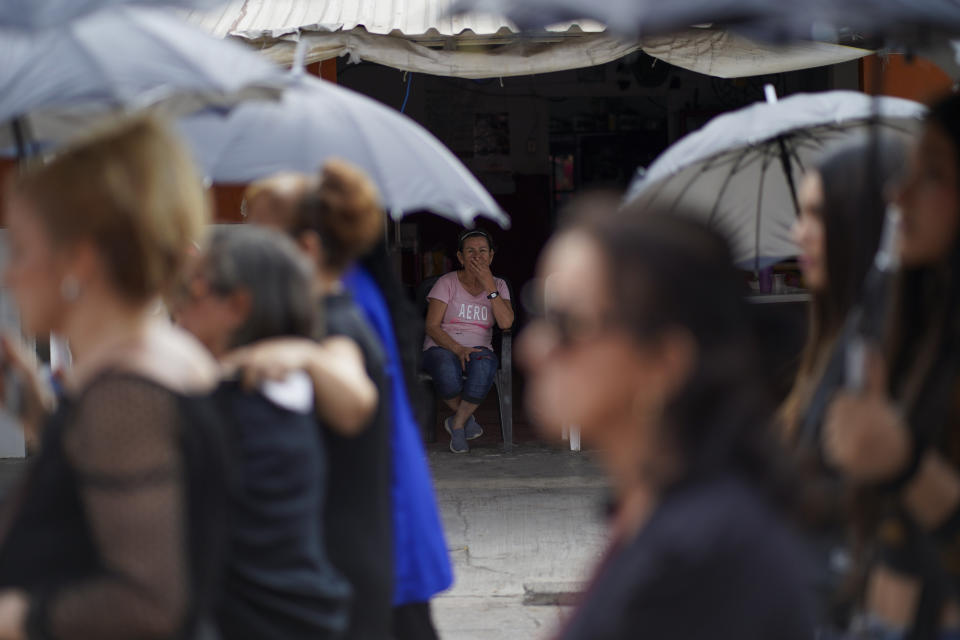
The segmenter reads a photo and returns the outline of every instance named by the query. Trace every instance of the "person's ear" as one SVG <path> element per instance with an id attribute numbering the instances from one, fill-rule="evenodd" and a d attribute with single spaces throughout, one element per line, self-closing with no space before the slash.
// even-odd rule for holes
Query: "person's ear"
<path id="1" fill-rule="evenodd" d="M 661 364 L 662 379 L 664 397 L 673 397 L 686 385 L 694 369 L 698 350 L 696 343 L 692 335 L 686 329 L 668 329 L 658 340 L 659 359 Z"/>
<path id="2" fill-rule="evenodd" d="M 465 259 L 464 255 L 462 251 L 458 251 L 456 255 L 459 262 L 462 266 L 465 266 Z"/>
<path id="3" fill-rule="evenodd" d="M 641 389 L 638 394 L 650 399 L 646 404 L 659 406 L 667 402 L 683 388 L 692 372 L 697 354 L 696 344 L 688 331 L 681 329 L 668 329 L 655 339 L 640 346 L 643 361 L 647 363 L 641 370 L 638 378 L 641 382 Z"/>
<path id="4" fill-rule="evenodd" d="M 109 280 L 107 276 L 107 269 L 99 253 L 90 241 L 81 241 L 60 251 L 60 262 L 63 278 L 68 276 L 74 280 L 81 289 L 87 288 L 95 282 Z"/>
<path id="5" fill-rule="evenodd" d="M 316 266 L 322 264 L 323 252 L 322 243 L 318 233 L 308 230 L 300 233 L 297 239 L 297 243 L 302 252 L 310 259 L 312 265 Z"/>

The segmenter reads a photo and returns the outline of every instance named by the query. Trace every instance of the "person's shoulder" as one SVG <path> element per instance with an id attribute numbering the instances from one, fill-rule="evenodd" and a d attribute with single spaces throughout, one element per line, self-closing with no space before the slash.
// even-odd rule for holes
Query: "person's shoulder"
<path id="1" fill-rule="evenodd" d="M 139 364 L 144 374 L 172 390 L 187 394 L 208 392 L 214 389 L 220 378 L 220 367 L 211 354 L 195 337 L 178 327 L 168 324 L 159 324 L 149 335 L 143 353 L 144 359 Z"/>
<path id="2" fill-rule="evenodd" d="M 97 383 L 102 384 L 107 381 L 117 385 L 122 380 L 147 382 L 176 394 L 185 395 L 199 395 L 208 393 L 216 387 L 220 378 L 220 369 L 212 355 L 191 335 L 168 322 L 158 320 L 152 324 L 137 343 L 120 350 L 102 362 L 100 366 L 86 374 L 83 379 L 77 380 L 76 389 L 81 392 Z"/>
<path id="3" fill-rule="evenodd" d="M 791 547 L 794 541 L 776 509 L 760 490 L 745 480 L 734 475 L 722 475 L 709 480 L 694 482 L 669 492 L 651 522 L 651 528 L 657 544 L 672 548 L 675 552 L 692 556 L 724 554 L 755 556 L 764 548 L 776 547 L 780 548 Z"/>
<path id="4" fill-rule="evenodd" d="M 445 298 L 452 295 L 459 283 L 458 277 L 456 271 L 451 271 L 439 277 L 431 288 L 428 294 L 428 298 L 438 299 L 444 302 L 449 301 Z M 438 296 L 444 296 L 444 298 L 438 298 Z"/>
<path id="5" fill-rule="evenodd" d="M 438 285 L 442 283 L 445 285 L 453 285 L 459 282 L 458 275 L 458 271 L 454 270 L 447 273 L 439 277 L 436 283 Z"/>

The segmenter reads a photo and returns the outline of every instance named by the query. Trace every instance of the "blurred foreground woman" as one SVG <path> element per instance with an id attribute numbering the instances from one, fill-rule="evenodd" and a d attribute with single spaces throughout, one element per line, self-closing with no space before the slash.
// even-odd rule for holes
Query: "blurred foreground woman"
<path id="1" fill-rule="evenodd" d="M 768 403 L 755 359 L 742 277 L 734 270 L 727 243 L 695 222 L 651 212 L 612 215 L 610 203 L 587 202 L 581 219 L 550 242 L 539 270 L 545 286 L 544 318 L 526 331 L 521 346 L 522 360 L 529 374 L 527 402 L 537 422 L 559 434 L 562 423 L 580 424 L 584 439 L 596 446 L 616 493 L 611 545 L 581 604 L 560 636 L 566 640 L 648 638 L 811 639 L 812 632 L 811 602 L 804 585 L 802 549 L 782 525 L 763 492 L 773 465 Z"/>
<path id="2" fill-rule="evenodd" d="M 305 372 L 299 370 L 282 381 L 264 383 L 259 389 L 245 390 L 238 381 L 225 381 L 216 393 L 237 458 L 238 485 L 231 501 L 229 554 L 223 592 L 216 611 L 223 638 L 257 640 L 271 638 L 320 640 L 337 637 L 347 628 L 349 586 L 329 562 L 321 514 L 325 508 L 329 463 L 325 443 L 315 424 L 313 383 Z M 178 311 L 178 321 L 201 340 L 216 357 L 222 358 L 232 349 L 249 346 L 270 338 L 312 337 L 317 310 L 311 295 L 313 271 L 287 236 L 262 228 L 242 226 L 216 231 L 189 281 L 188 292 Z"/>
<path id="3" fill-rule="evenodd" d="M 5 201 L 12 255 L 4 278 L 17 300 L 24 330 L 33 336 L 56 332 L 69 340 L 75 366 L 66 379 L 66 394 L 56 412 L 42 423 L 40 450 L 6 508 L 0 530 L 0 633 L 0 638 L 199 638 L 209 627 L 205 619 L 219 572 L 224 506 L 222 435 L 208 393 L 217 382 L 218 368 L 200 344 L 151 313 L 152 305 L 173 283 L 185 258 L 185 249 L 198 240 L 207 222 L 205 196 L 189 157 L 166 129 L 152 120 L 134 120 L 60 153 L 50 164 L 30 170 L 16 180 Z M 6 355 L 27 380 L 26 361 L 8 346 Z M 37 407 L 37 387 L 29 384 L 26 406 Z M 40 411 L 30 410 L 24 416 L 38 429 Z"/>
<path id="4" fill-rule="evenodd" d="M 889 344 L 872 360 L 863 393 L 841 393 L 831 405 L 823 433 L 825 459 L 859 490 L 855 523 L 860 545 L 861 611 L 854 628 L 855 637 L 892 639 L 911 638 L 960 638 L 960 385 L 960 97 L 952 96 L 931 109 L 920 141 L 913 153 L 897 200 L 903 216 L 900 246 L 902 269 Z"/>

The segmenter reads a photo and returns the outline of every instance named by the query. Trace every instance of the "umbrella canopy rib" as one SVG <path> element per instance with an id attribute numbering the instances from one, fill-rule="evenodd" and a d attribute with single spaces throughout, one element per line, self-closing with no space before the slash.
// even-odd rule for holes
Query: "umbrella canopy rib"
<path id="1" fill-rule="evenodd" d="M 779 151 L 779 156 L 788 186 L 795 213 L 799 217 L 800 209 L 797 197 L 797 193 L 793 175 L 792 165 L 787 147 L 786 141 L 784 136 L 780 136 L 777 140 Z"/>
<path id="2" fill-rule="evenodd" d="M 802 173 L 806 173 L 806 168 L 804 163 L 797 149 L 797 145 L 788 145 L 789 153 L 792 161 L 796 163 Z"/>
<path id="3" fill-rule="evenodd" d="M 761 246 L 762 215 L 763 197 L 767 171 L 769 164 L 765 157 L 760 173 L 760 178 L 758 186 L 757 205 L 755 232 L 755 270 L 759 272 L 759 266 L 761 253 L 760 244 Z"/>

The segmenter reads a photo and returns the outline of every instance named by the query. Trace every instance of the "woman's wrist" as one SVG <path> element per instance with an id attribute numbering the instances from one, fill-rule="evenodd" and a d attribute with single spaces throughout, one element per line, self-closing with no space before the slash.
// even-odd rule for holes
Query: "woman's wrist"
<path id="1" fill-rule="evenodd" d="M 888 479 L 878 483 L 877 489 L 886 493 L 900 493 L 915 480 L 923 463 L 928 448 L 917 438 L 915 433 L 911 431 L 909 441 L 910 450 L 898 472 Z"/>
<path id="2" fill-rule="evenodd" d="M 953 465 L 934 449 L 927 447 L 918 471 L 901 492 L 900 498 L 913 519 L 925 530 L 932 531 L 941 528 L 948 522 L 960 503 L 960 477 Z M 939 536 L 948 535 L 950 531 L 940 531 Z"/>
<path id="3" fill-rule="evenodd" d="M 50 637 L 46 632 L 46 610 L 45 603 L 33 603 L 22 590 L 9 590 L 0 595 L 0 638 L 7 640 L 19 639 L 28 637 L 28 627 L 32 627 L 32 630 L 43 630 L 37 637 Z M 42 615 L 43 621 L 31 619 L 38 618 Z M 42 605 L 35 607 L 34 604 Z"/>

